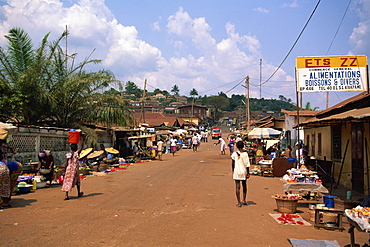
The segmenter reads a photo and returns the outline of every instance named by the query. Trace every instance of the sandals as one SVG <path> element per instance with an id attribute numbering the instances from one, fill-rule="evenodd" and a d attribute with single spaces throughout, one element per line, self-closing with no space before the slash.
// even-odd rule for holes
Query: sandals
<path id="1" fill-rule="evenodd" d="M 85 193 L 81 192 L 78 194 L 78 197 L 82 197 L 84 194 Z"/>
<path id="2" fill-rule="evenodd" d="M 242 202 L 242 205 L 248 206 L 248 203 L 246 202 Z"/>
<path id="3" fill-rule="evenodd" d="M 65 197 L 64 200 L 70 200 L 70 198 L 69 197 Z"/>
<path id="4" fill-rule="evenodd" d="M 239 207 L 242 207 L 242 203 L 239 203 L 235 206 Z"/>

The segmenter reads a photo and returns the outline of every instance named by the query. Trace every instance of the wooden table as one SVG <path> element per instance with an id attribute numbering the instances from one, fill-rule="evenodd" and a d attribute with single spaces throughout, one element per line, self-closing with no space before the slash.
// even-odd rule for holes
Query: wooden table
<path id="1" fill-rule="evenodd" d="M 329 191 L 320 183 L 288 183 L 284 180 L 282 178 L 283 184 L 284 182 L 283 188 L 284 186 L 284 192 L 299 191 L 320 192 L 321 193 L 329 193 Z"/>
<path id="2" fill-rule="evenodd" d="M 316 208 L 315 211 L 315 222 L 314 227 L 317 228 L 321 228 L 333 230 L 338 230 L 343 231 L 344 229 L 342 226 L 342 219 L 344 212 L 343 210 L 333 209 L 324 209 Z M 321 222 L 321 214 L 326 214 L 324 213 L 329 213 L 336 214 L 336 222 L 335 226 L 332 226 L 326 225 L 326 222 Z"/>

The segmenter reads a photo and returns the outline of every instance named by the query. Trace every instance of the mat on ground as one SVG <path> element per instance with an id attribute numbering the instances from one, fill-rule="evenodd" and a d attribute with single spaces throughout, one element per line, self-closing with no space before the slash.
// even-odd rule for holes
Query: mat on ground
<path id="1" fill-rule="evenodd" d="M 339 243 L 336 240 L 332 241 L 326 240 L 321 240 L 303 239 L 296 239 L 290 238 L 292 239 L 288 239 L 292 246 L 295 247 L 340 247 Z"/>

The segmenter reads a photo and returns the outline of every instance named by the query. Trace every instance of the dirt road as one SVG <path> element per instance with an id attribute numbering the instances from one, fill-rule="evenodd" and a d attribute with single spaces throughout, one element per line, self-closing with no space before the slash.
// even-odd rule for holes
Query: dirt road
<path id="1" fill-rule="evenodd" d="M 318 230 L 311 226 L 278 225 L 268 213 L 276 213 L 276 204 L 271 195 L 283 192 L 280 179 L 254 176 L 249 179 L 247 200 L 250 206 L 236 207 L 236 202 L 229 155 L 220 155 L 219 146 L 212 145 L 214 141 L 200 144 L 199 152 L 195 153 L 187 149 L 181 150 L 174 155 L 166 154 L 163 161 L 133 164 L 128 169 L 110 173 L 105 176 L 92 177 L 82 181 L 82 189 L 86 196 L 77 199 L 75 189 L 70 193 L 71 200 L 63 202 L 64 194 L 60 190 L 60 186 L 41 189 L 31 193 L 13 196 L 12 208 L 0 211 L 0 246 L 280 246 L 290 246 L 288 238 L 328 240 L 336 240 L 343 246 L 349 243 L 349 234 L 345 231 Z M 356 232 L 356 242 L 362 245 L 368 240 L 368 234 Z M 298 208 L 300 213 L 305 219 L 309 219 L 307 206 Z M 344 224 L 347 230 L 349 224 Z"/>

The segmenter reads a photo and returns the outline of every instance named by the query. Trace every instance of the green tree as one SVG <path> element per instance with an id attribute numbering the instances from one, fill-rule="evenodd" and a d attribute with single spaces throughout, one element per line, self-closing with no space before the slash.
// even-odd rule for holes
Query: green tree
<path id="1" fill-rule="evenodd" d="M 190 95 L 193 96 L 198 96 L 198 91 L 194 88 L 190 91 Z"/>
<path id="2" fill-rule="evenodd" d="M 143 90 L 140 89 L 134 82 L 128 81 L 126 84 L 125 89 L 128 95 L 132 95 L 131 94 L 135 95 L 136 98 L 138 98 L 142 96 Z"/>
<path id="3" fill-rule="evenodd" d="M 103 95 L 104 94 L 120 94 L 120 91 L 115 90 L 117 89 L 111 88 L 108 90 L 104 91 Z"/>
<path id="4" fill-rule="evenodd" d="M 174 85 L 171 90 L 171 92 L 172 92 L 174 96 L 179 96 L 179 92 L 180 90 L 178 86 L 176 85 Z"/>
<path id="5" fill-rule="evenodd" d="M 15 117 L 23 124 L 46 124 L 61 127 L 78 127 L 85 123 L 100 123 L 109 126 L 113 124 L 125 125 L 129 124 L 131 117 L 128 103 L 116 95 L 98 93 L 115 80 L 114 76 L 110 71 L 102 70 L 95 72 L 86 71 L 85 67 L 90 64 L 96 64 L 101 60 L 91 60 L 87 58 L 81 63 L 74 65 L 75 53 L 71 56 L 73 61 L 68 65 L 67 57 L 59 45 L 60 41 L 68 35 L 65 31 L 56 41 L 49 43 L 47 39 L 49 34 L 45 35 L 38 49 L 33 49 L 31 39 L 22 29 L 15 28 L 10 30 L 7 36 L 8 44 L 7 50 L 0 48 L 0 90 L 10 97 L 1 97 L 0 102 L 1 112 L 5 112 L 4 117 Z M 13 103 L 11 107 L 5 105 Z"/>
<path id="6" fill-rule="evenodd" d="M 320 108 L 318 107 L 311 108 L 311 103 L 309 102 L 307 102 L 304 108 L 302 109 L 304 110 L 308 110 L 315 111 Z"/>
<path id="7" fill-rule="evenodd" d="M 9 30 L 9 34 L 4 36 L 8 42 L 7 48 L 0 47 L 0 89 L 2 94 L 7 97 L 0 97 L 0 103 L 2 119 L 15 118 L 20 122 L 27 124 L 32 124 L 38 121 L 43 112 L 44 108 L 42 104 L 43 99 L 39 96 L 43 89 L 42 86 L 50 76 L 45 68 L 51 63 L 47 60 L 51 57 L 46 54 L 47 48 L 47 39 L 49 34 L 45 35 L 38 49 L 34 49 L 29 35 L 21 29 L 17 28 L 13 28 Z M 55 49 L 55 46 L 50 47 Z"/>
<path id="8" fill-rule="evenodd" d="M 216 122 L 222 117 L 222 110 L 226 110 L 229 104 L 229 100 L 223 96 L 209 96 L 207 100 L 207 105 L 209 105 L 213 110 L 213 121 Z"/>

